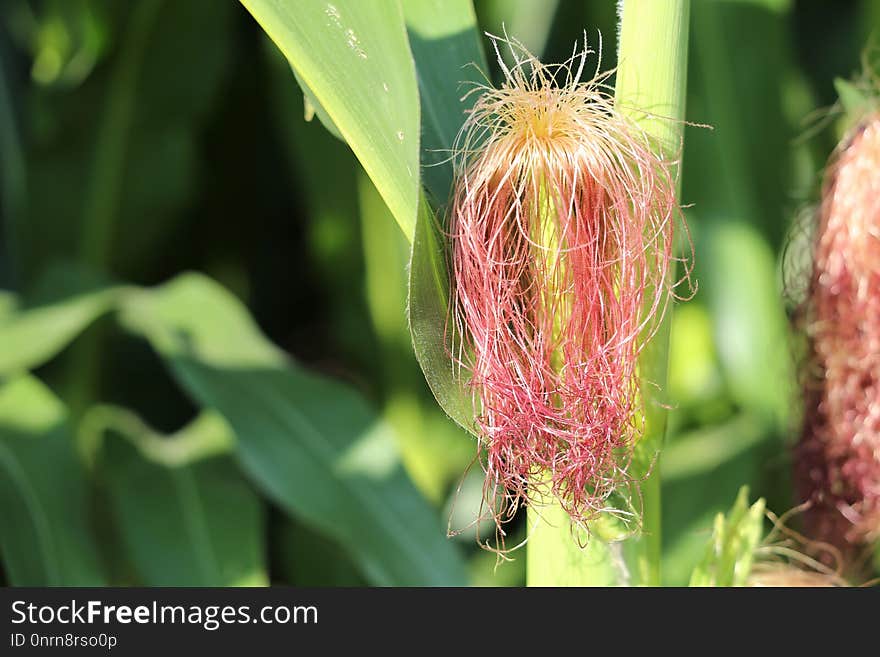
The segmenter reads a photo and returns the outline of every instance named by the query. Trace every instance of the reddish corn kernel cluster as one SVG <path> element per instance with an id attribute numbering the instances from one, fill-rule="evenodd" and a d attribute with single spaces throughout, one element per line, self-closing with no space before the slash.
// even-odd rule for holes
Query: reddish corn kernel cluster
<path id="1" fill-rule="evenodd" d="M 803 433 L 795 453 L 796 477 L 801 497 L 813 504 L 806 515 L 807 530 L 812 537 L 836 545 L 846 553 L 880 536 L 880 115 L 865 120 L 839 150 L 827 171 L 815 245 L 813 271 L 803 316 L 812 353 L 805 394 L 806 414 Z"/>
<path id="2" fill-rule="evenodd" d="M 672 163 L 660 159 L 647 136 L 616 111 L 601 74 L 580 83 L 586 49 L 561 66 L 545 66 L 514 43 L 515 67 L 503 67 L 507 78 L 501 88 L 484 88 L 457 142 L 456 182 L 450 216 L 453 286 L 450 327 L 456 338 L 455 362 L 468 376 L 474 395 L 476 425 L 484 447 L 489 500 L 500 496 L 508 513 L 520 503 L 556 497 L 575 522 L 587 521 L 606 509 L 611 491 L 628 479 L 626 468 L 642 425 L 637 359 L 659 324 L 669 300 L 674 231 L 680 212 L 676 197 Z"/>

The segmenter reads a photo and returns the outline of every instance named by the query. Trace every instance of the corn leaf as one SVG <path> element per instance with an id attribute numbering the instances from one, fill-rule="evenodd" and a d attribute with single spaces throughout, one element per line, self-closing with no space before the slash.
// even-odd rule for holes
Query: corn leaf
<path id="1" fill-rule="evenodd" d="M 174 465 L 157 462 L 154 451 L 144 447 L 157 443 L 164 454 L 181 453 L 180 447 L 189 443 L 229 443 L 228 427 L 210 416 L 197 420 L 173 437 L 160 436 L 123 409 L 113 409 L 108 427 L 115 435 L 106 440 L 100 456 L 101 469 L 107 480 L 111 504 L 127 553 L 141 582 L 149 586 L 259 586 L 268 584 L 263 507 L 258 496 L 242 477 L 228 456 L 195 457 Z"/>
<path id="2" fill-rule="evenodd" d="M 72 295 L 62 300 L 19 310 L 11 307 L 0 319 L 0 373 L 5 374 L 32 369 L 50 360 L 97 318 L 111 309 L 118 293 L 118 289 L 104 288 Z"/>
<path id="3" fill-rule="evenodd" d="M 3 519 L 3 530 L 0 534 L 0 550 L 6 575 L 10 583 L 17 586 L 100 586 L 106 583 L 97 555 L 97 547 L 89 530 L 87 507 L 87 484 L 82 466 L 76 456 L 64 406 L 42 383 L 28 374 L 8 379 L 0 387 L 0 515 Z"/>
<path id="4" fill-rule="evenodd" d="M 456 348 L 446 328 L 449 299 L 449 277 L 446 261 L 445 245 L 430 208 L 425 200 L 418 218 L 412 252 L 409 285 L 409 321 L 414 350 L 427 382 L 440 406 L 461 427 L 474 434 L 472 402 L 464 382 L 456 371 L 450 356 Z"/>
<path id="5" fill-rule="evenodd" d="M 412 55 L 415 61 L 420 99 L 422 132 L 421 157 L 423 183 L 435 206 L 446 204 L 452 181 L 451 149 L 466 115 L 476 98 L 476 94 L 468 94 L 474 87 L 474 83 L 486 83 L 487 65 L 480 45 L 474 10 L 470 0 L 403 0 L 403 7 Z"/>
<path id="6" fill-rule="evenodd" d="M 168 362 L 176 379 L 200 404 L 218 411 L 231 425 L 237 437 L 236 457 L 247 476 L 285 511 L 343 545 L 373 584 L 452 585 L 465 582 L 464 568 L 453 545 L 447 541 L 433 509 L 422 498 L 401 470 L 392 433 L 358 394 L 346 386 L 308 372 L 289 361 L 264 338 L 239 302 L 209 279 L 190 274 L 156 290 L 130 296 L 124 308 L 124 323 L 132 330 L 145 336 Z"/>
<path id="7" fill-rule="evenodd" d="M 419 111 L 417 86 L 400 6 L 397 2 L 361 2 L 357 0 L 339 0 L 323 3 L 306 0 L 241 0 L 243 4 L 287 58 L 315 108 L 322 108 L 321 114 L 332 123 L 357 156 L 407 236 L 412 237 L 417 208 L 419 181 Z"/>

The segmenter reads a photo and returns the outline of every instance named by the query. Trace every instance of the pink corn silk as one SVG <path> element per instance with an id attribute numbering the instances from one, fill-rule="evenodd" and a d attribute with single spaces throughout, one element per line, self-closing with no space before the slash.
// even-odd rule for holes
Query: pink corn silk
<path id="1" fill-rule="evenodd" d="M 812 276 L 804 316 L 812 356 L 805 393 L 806 408 L 804 430 L 795 451 L 795 475 L 802 500 L 813 502 L 804 519 L 811 537 L 836 545 L 849 555 L 854 547 L 880 537 L 880 115 L 862 123 L 839 150 L 828 167 L 820 210 Z"/>
<path id="2" fill-rule="evenodd" d="M 627 466 L 643 427 L 637 359 L 659 326 L 673 287 L 667 274 L 673 262 L 674 225 L 681 215 L 675 192 L 673 163 L 659 159 L 647 134 L 616 112 L 603 83 L 607 74 L 581 84 L 569 65 L 546 67 L 530 57 L 508 72 L 502 88 L 484 88 L 457 142 L 456 181 L 450 215 L 453 290 L 450 328 L 458 339 L 454 361 L 468 376 L 474 395 L 476 429 L 482 438 L 489 499 L 504 491 L 494 510 L 496 520 L 520 502 L 534 503 L 552 493 L 576 522 L 586 522 L 605 509 L 609 494 L 628 478 Z M 564 85 L 555 82 L 564 73 Z"/>

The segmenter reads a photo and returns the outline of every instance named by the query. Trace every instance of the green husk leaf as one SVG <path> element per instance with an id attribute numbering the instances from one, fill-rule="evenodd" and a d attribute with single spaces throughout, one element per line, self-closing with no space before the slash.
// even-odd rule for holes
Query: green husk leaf
<path id="1" fill-rule="evenodd" d="M 748 487 L 743 486 L 740 490 L 735 503 L 726 516 L 720 513 L 716 516 L 712 537 L 709 542 L 703 559 L 694 570 L 690 583 L 692 587 L 733 587 L 744 586 L 751 571 L 755 551 L 759 544 L 763 535 L 763 521 L 765 509 L 765 501 L 762 497 L 750 506 L 748 502 Z"/>
<path id="2" fill-rule="evenodd" d="M 482 72 L 488 69 L 479 41 L 472 4 L 466 0 L 444 3 L 433 0 L 406 0 L 404 9 L 418 77 L 422 106 L 424 183 L 434 208 L 424 194 L 420 202 L 413 242 L 409 273 L 408 314 L 414 352 L 432 392 L 445 413 L 467 431 L 474 433 L 471 393 L 453 370 L 451 354 L 456 346 L 448 342 L 447 315 L 449 300 L 449 273 L 447 269 L 447 246 L 443 231 L 443 212 L 448 199 L 453 174 L 450 156 L 454 141 L 475 99 L 474 94 L 463 102 L 462 97 L 476 82 L 485 82 Z"/>
<path id="3" fill-rule="evenodd" d="M 430 388 L 441 407 L 456 423 L 469 432 L 475 433 L 472 400 L 465 384 L 454 368 L 450 355 L 456 347 L 448 341 L 451 333 L 446 330 L 449 298 L 449 281 L 444 244 L 427 201 L 423 201 L 416 228 L 410 267 L 409 290 L 409 321 L 415 353 Z"/>

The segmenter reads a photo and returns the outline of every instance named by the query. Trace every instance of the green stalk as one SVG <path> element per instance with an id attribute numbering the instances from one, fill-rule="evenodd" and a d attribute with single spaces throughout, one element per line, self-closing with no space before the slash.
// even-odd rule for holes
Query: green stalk
<path id="1" fill-rule="evenodd" d="M 25 160 L 16 123 L 12 94 L 7 77 L 6 66 L 0 64 L 0 207 L 4 218 L 3 225 L 6 241 L 4 252 L 0 254 L 6 261 L 7 285 L 12 288 L 16 286 L 22 273 L 20 269 L 21 248 L 20 231 L 25 224 L 26 200 L 26 175 Z"/>
<path id="2" fill-rule="evenodd" d="M 590 527 L 591 537 L 573 535 L 566 512 L 553 503 L 528 510 L 528 521 L 531 532 L 527 552 L 527 584 L 533 586 L 659 585 L 661 548 L 661 495 L 658 458 L 666 432 L 666 411 L 662 395 L 666 385 L 670 312 L 639 362 L 642 378 L 659 386 L 642 386 L 645 424 L 645 433 L 637 448 L 632 470 L 635 477 L 646 477 L 640 484 L 641 534 L 621 541 L 608 541 L 620 535 L 613 519 L 601 520 Z M 668 158 L 680 156 L 685 101 L 689 8 L 689 0 L 627 0 L 622 3 L 621 29 L 616 90 L 616 102 L 620 111 L 631 116 L 656 140 Z"/>
<path id="3" fill-rule="evenodd" d="M 79 249 L 81 261 L 96 268 L 103 268 L 108 262 L 120 200 L 125 159 L 135 107 L 138 75 L 147 43 L 163 0 L 143 0 L 135 6 L 108 88 L 107 102 L 97 136 L 93 166 L 84 206 L 83 229 Z"/>
<path id="4" fill-rule="evenodd" d="M 97 131 L 93 164 L 85 197 L 81 239 L 78 248 L 79 261 L 94 270 L 106 272 L 111 260 L 111 250 L 118 217 L 122 191 L 124 167 L 137 98 L 138 78 L 146 48 L 164 0 L 142 0 L 134 7 L 108 87 L 103 119 Z M 84 336 L 71 355 L 68 403 L 74 414 L 78 414 L 92 401 L 98 381 L 99 351 L 101 340 L 100 326 Z"/>

